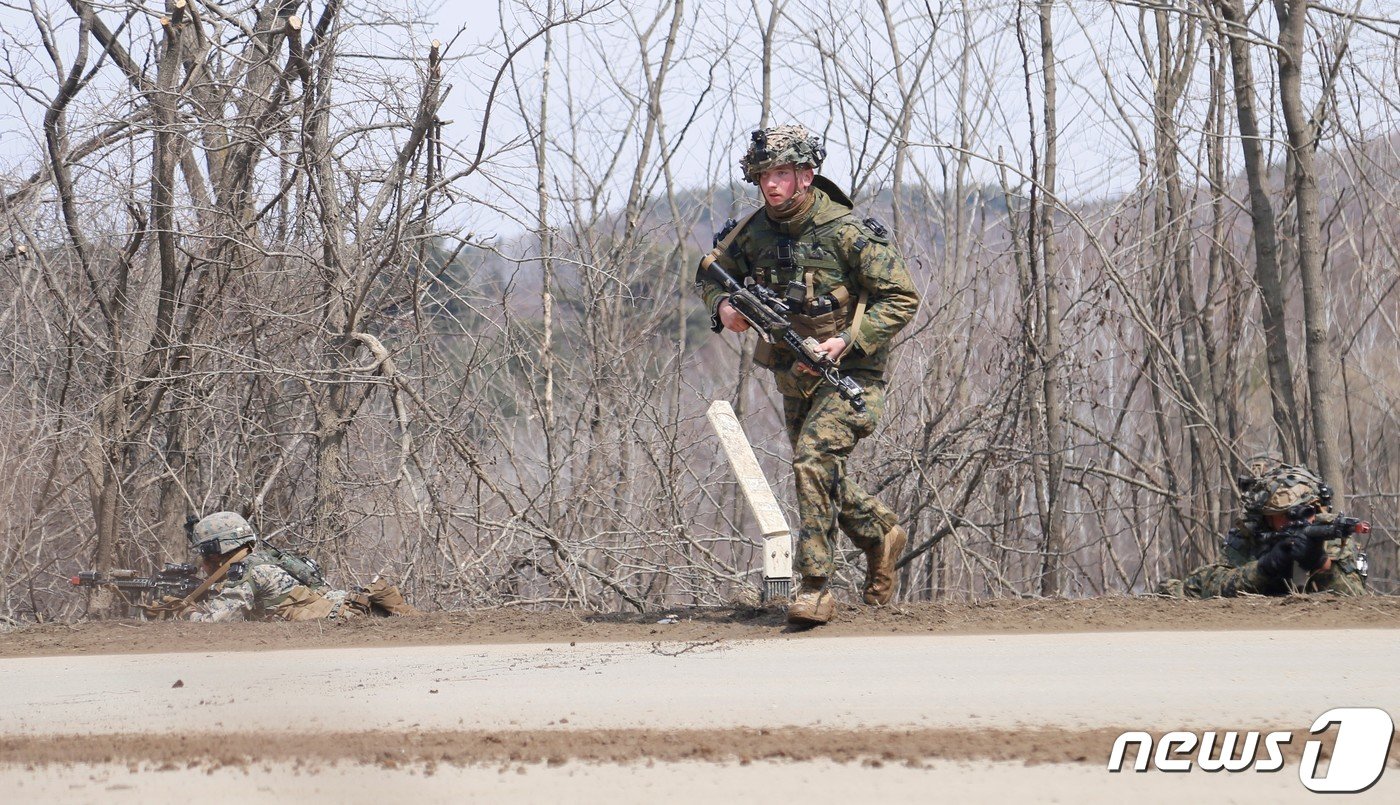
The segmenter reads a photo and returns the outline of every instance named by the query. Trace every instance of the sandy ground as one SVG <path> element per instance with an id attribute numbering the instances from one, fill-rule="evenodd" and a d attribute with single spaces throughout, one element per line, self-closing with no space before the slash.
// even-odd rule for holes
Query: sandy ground
<path id="1" fill-rule="evenodd" d="M 21 802 L 93 802 L 137 805 L 194 799 L 203 803 L 363 803 L 408 802 L 417 804 L 474 802 L 609 805 L 620 803 L 810 803 L 988 803 L 1031 802 L 1118 805 L 1122 803 L 1177 805 L 1184 802 L 1229 803 L 1317 803 L 1321 797 L 1304 789 L 1289 771 L 1268 775 L 1154 775 L 1149 789 L 1142 776 L 1109 775 L 1094 766 L 934 761 L 915 766 L 878 763 L 776 762 L 719 765 L 697 762 L 603 764 L 571 762 L 554 765 L 508 763 L 458 767 L 439 764 L 411 769 L 344 764 L 315 771 L 283 763 L 249 767 L 179 768 L 156 771 L 119 765 L 45 766 L 27 770 L 0 766 L 0 787 Z M 1399 784 L 1340 801 L 1396 801 Z"/>
<path id="2" fill-rule="evenodd" d="M 1195 601 L 1142 599 L 998 602 L 984 605 L 845 608 L 834 625 L 804 633 L 786 630 L 777 611 L 744 608 L 617 615 L 499 610 L 350 624 L 193 624 L 111 622 L 37 626 L 0 634 L 0 800 L 89 802 L 174 801 L 198 784 L 201 797 L 228 789 L 227 801 L 369 801 L 388 794 L 417 801 L 462 801 L 464 793 L 499 801 L 709 801 L 732 796 L 789 796 L 806 788 L 808 801 L 927 801 L 931 791 L 955 801 L 1293 801 L 1312 796 L 1299 782 L 1296 761 L 1313 717 L 1333 706 L 1375 706 L 1400 717 L 1400 606 L 1394 598 Z M 1109 774 L 1104 767 L 1114 738 L 1127 728 L 1161 732 L 1177 728 L 1291 731 L 1290 764 L 1280 773 Z M 1400 771 L 1391 771 L 1361 799 L 1400 802 Z"/>
<path id="3" fill-rule="evenodd" d="M 1391 630 L 1336 630 L 1205 632 L 870 636 L 778 641 L 645 642 L 422 646 L 13 658 L 0 661 L 0 736 L 71 734 L 74 724 L 96 733 L 298 732 L 513 730 L 666 730 L 797 727 L 859 729 L 972 727 L 1008 731 L 1023 725 L 1075 730 L 1115 727 L 1265 727 L 1306 725 L 1329 707 L 1359 703 L 1400 711 L 1400 641 Z M 1336 701 L 1341 689 L 1363 701 Z"/>
<path id="4" fill-rule="evenodd" d="M 328 627 L 320 623 L 252 623 L 208 624 L 117 621 L 41 625 L 0 631 L 0 658 L 59 654 L 184 652 L 200 649 L 220 651 L 259 651 L 286 648 L 633 641 L 788 640 L 874 635 L 1037 633 L 1266 629 L 1400 628 L 1400 597 L 1380 596 L 1353 599 L 1313 596 L 1282 598 L 1248 598 L 1184 601 L 1151 598 L 1104 598 L 1080 600 L 999 600 L 978 604 L 914 604 L 877 609 L 842 604 L 832 624 L 801 633 L 785 628 L 780 610 L 743 607 L 696 609 L 679 608 L 645 613 L 592 613 L 568 610 L 534 611 L 507 608 L 464 612 L 439 612 L 420 619 L 371 619 Z"/>

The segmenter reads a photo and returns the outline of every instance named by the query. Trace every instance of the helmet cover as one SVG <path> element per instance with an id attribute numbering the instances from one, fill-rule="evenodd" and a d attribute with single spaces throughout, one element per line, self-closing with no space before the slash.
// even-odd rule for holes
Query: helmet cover
<path id="1" fill-rule="evenodd" d="M 1331 490 L 1314 472 L 1302 465 L 1281 465 L 1259 479 L 1247 496 L 1247 504 L 1265 514 L 1282 514 L 1297 506 L 1316 506 L 1324 509 L 1331 500 Z"/>
<path id="2" fill-rule="evenodd" d="M 221 555 L 249 543 L 255 542 L 257 538 L 254 529 L 244 517 L 234 512 L 225 511 L 214 513 L 203 518 L 194 525 L 190 540 L 200 554 L 206 556 L 214 556 Z"/>
<path id="3" fill-rule="evenodd" d="M 754 131 L 747 149 L 739 164 L 743 176 L 748 183 L 757 184 L 759 175 L 764 171 L 788 164 L 819 169 L 827 154 L 820 137 L 809 132 L 802 125 L 780 125 Z"/>

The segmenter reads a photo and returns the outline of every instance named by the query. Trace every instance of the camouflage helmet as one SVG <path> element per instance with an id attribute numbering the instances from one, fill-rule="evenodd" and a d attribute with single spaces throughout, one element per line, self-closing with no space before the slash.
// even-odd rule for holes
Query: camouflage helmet
<path id="1" fill-rule="evenodd" d="M 1252 455 L 1244 463 L 1244 469 L 1237 477 L 1237 489 L 1242 498 L 1248 499 L 1256 485 L 1258 484 L 1273 471 L 1284 465 L 1282 458 L 1274 453 L 1263 452 Z"/>
<path id="2" fill-rule="evenodd" d="M 235 512 L 221 511 L 207 516 L 199 520 L 193 527 L 189 540 L 202 556 L 218 556 L 238 548 L 246 544 L 255 542 L 257 537 L 253 528 L 243 516 Z"/>
<path id="3" fill-rule="evenodd" d="M 1246 501 L 1250 507 L 1267 514 L 1284 513 L 1297 506 L 1314 506 L 1324 510 L 1331 502 L 1332 490 L 1314 472 L 1302 465 L 1281 465 L 1258 480 L 1249 494 L 1250 499 Z"/>
<path id="4" fill-rule="evenodd" d="M 744 179 L 751 184 L 757 184 L 759 175 L 764 171 L 788 164 L 819 169 L 826 156 L 826 150 L 820 138 L 799 125 L 780 125 L 754 131 L 747 149 L 739 164 Z"/>

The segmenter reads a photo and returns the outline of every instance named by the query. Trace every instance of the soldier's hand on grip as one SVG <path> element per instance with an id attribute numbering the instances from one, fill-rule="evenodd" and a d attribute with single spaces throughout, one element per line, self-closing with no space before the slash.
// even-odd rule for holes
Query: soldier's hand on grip
<path id="1" fill-rule="evenodd" d="M 845 340 L 838 335 L 819 343 L 815 349 L 825 354 L 830 361 L 837 361 L 844 352 L 848 346 Z M 798 363 L 795 367 L 796 371 L 813 377 L 820 376 L 821 372 L 805 364 Z"/>
<path id="2" fill-rule="evenodd" d="M 717 313 L 724 328 L 734 332 L 743 332 L 750 329 L 750 323 L 725 299 L 718 304 Z"/>
<path id="3" fill-rule="evenodd" d="M 1323 541 L 1310 539 L 1303 535 L 1293 535 L 1283 541 L 1283 545 L 1293 560 L 1299 567 L 1311 572 L 1322 568 L 1327 559 Z"/>

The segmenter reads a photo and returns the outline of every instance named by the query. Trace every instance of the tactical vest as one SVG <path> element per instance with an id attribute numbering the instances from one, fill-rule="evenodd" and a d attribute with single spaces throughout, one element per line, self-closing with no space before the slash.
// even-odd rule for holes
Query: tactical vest
<path id="1" fill-rule="evenodd" d="M 852 203 L 834 184 L 819 175 L 813 186 L 822 192 L 810 216 L 801 221 L 775 222 L 762 213 L 748 221 L 741 242 L 734 241 L 728 250 L 731 258 L 747 262 L 749 276 L 787 300 L 792 328 L 800 335 L 822 342 L 852 328 L 863 309 L 863 300 L 852 276 L 857 267 L 842 259 L 839 231 L 850 220 Z M 754 362 L 769 369 L 780 369 L 791 364 L 793 357 L 785 347 L 760 340 L 755 349 Z M 871 225 L 865 224 L 869 238 L 878 240 L 880 236 L 868 231 Z"/>
<path id="2" fill-rule="evenodd" d="M 263 544 L 239 566 L 237 572 L 229 575 L 239 579 L 260 565 L 273 568 L 281 572 L 273 575 L 282 580 L 275 590 L 268 590 L 272 595 L 271 599 L 260 603 L 268 615 L 287 620 L 304 620 L 325 617 L 334 608 L 321 594 L 328 586 L 314 561 L 304 556 Z"/>

